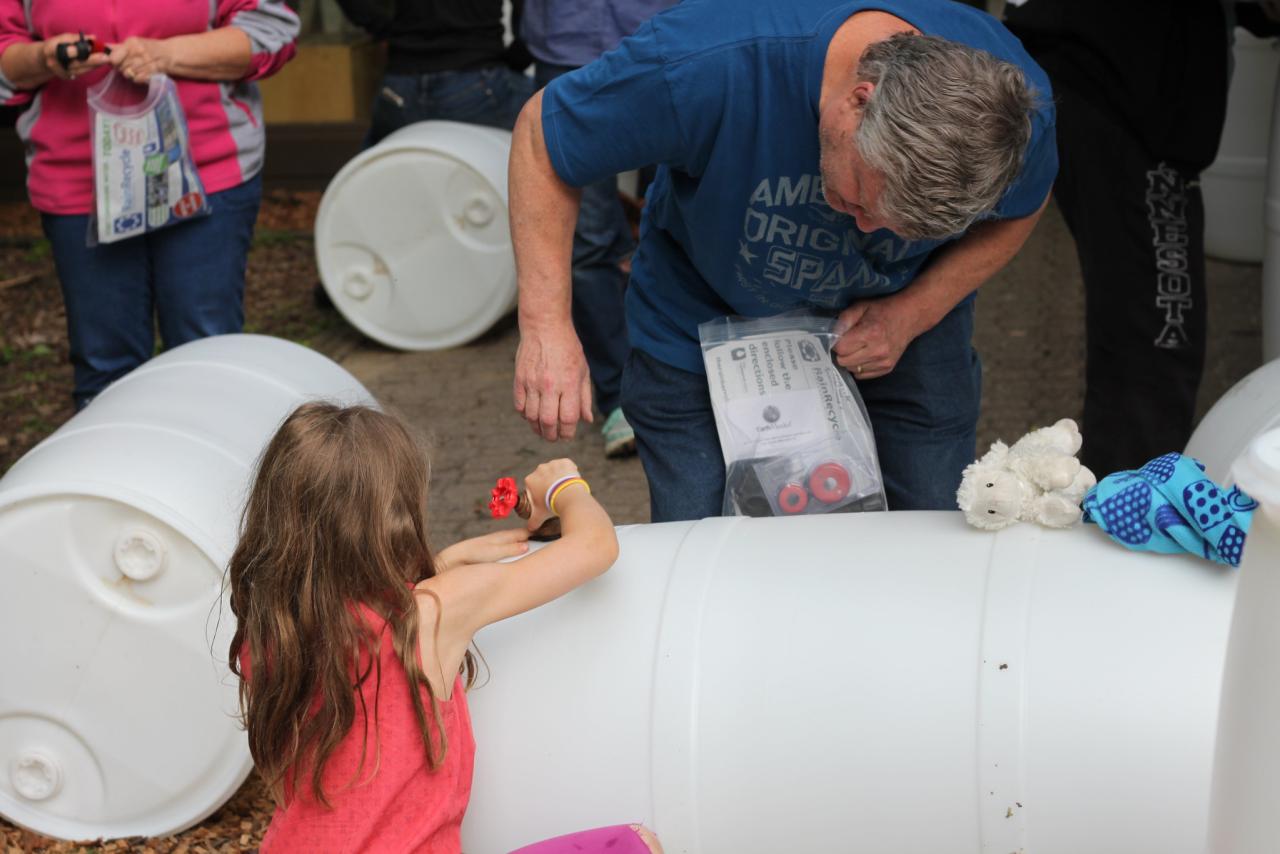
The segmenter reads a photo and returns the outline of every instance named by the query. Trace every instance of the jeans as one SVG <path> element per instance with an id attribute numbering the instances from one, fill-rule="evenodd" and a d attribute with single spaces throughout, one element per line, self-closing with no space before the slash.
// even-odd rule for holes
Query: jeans
<path id="1" fill-rule="evenodd" d="M 597 408 L 606 416 L 621 403 L 622 374 L 630 351 L 624 308 L 626 277 L 618 265 L 635 249 L 631 230 L 619 201 L 616 175 L 582 187 L 581 205 L 574 235 L 572 258 L 572 320 L 584 350 L 594 390 Z M 535 66 L 538 88 L 574 68 L 538 62 Z"/>
<path id="2" fill-rule="evenodd" d="M 82 408 L 111 383 L 154 355 L 156 322 L 165 348 L 170 348 L 207 336 L 240 332 L 243 326 L 243 298 L 247 258 L 262 192 L 261 177 L 257 176 L 236 187 L 209 195 L 212 214 L 115 243 L 86 247 L 89 215 L 42 215 L 43 230 L 50 241 L 66 309 L 76 409 Z"/>
<path id="3" fill-rule="evenodd" d="M 955 495 L 964 467 L 975 459 L 976 428 L 981 396 L 981 365 L 971 343 L 975 302 L 971 296 L 955 308 L 938 325 L 909 344 L 894 371 L 883 377 L 856 383 L 871 418 L 889 509 L 956 509 Z M 649 485 L 652 522 L 690 520 L 720 515 L 725 485 L 725 468 L 705 376 L 676 369 L 638 350 L 632 350 L 623 379 L 623 408 L 634 432 Z"/>
<path id="4" fill-rule="evenodd" d="M 460 71 L 443 71 L 419 74 L 386 74 L 383 78 L 372 109 L 371 126 L 365 140 L 365 148 L 370 147 L 392 132 L 413 123 L 429 120 L 447 120 L 511 130 L 521 109 L 533 92 L 533 84 L 529 78 L 503 66 L 488 66 L 479 69 Z"/>

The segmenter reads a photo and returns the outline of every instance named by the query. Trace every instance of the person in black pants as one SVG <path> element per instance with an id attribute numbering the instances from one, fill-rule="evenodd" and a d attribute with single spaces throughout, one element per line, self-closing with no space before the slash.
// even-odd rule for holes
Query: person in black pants
<path id="1" fill-rule="evenodd" d="M 1226 110 L 1229 52 L 1227 20 L 1221 0 L 1188 0 L 1175 4 L 1155 0 L 1030 0 L 1007 11 L 1007 24 L 1050 77 L 1057 102 L 1057 135 L 1060 166 L 1053 194 L 1076 242 L 1085 285 L 1087 349 L 1082 461 L 1098 475 L 1136 468 L 1154 457 L 1184 448 L 1192 429 L 1208 333 L 1203 208 L 1198 174 L 1215 159 Z"/>
<path id="2" fill-rule="evenodd" d="M 522 106 L 533 92 L 532 81 L 521 72 L 533 62 L 520 39 L 504 45 L 503 0 L 418 0 L 390 3 L 379 0 L 337 0 L 345 15 L 354 23 L 388 44 L 388 63 L 373 105 L 370 130 L 363 145 L 369 148 L 390 133 L 411 123 L 428 120 L 449 120 L 510 130 Z M 515 0 L 512 5 L 513 24 L 518 30 L 523 1 Z"/>

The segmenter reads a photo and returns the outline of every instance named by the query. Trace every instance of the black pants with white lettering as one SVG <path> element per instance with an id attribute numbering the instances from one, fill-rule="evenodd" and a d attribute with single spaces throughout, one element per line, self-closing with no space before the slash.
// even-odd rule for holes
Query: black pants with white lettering
<path id="1" fill-rule="evenodd" d="M 1086 388 L 1081 459 L 1099 478 L 1117 471 L 1136 468 L 1158 455 L 1183 449 L 1192 431 L 1197 392 L 1203 369 L 1207 323 L 1204 242 L 1204 212 L 1198 174 L 1185 172 L 1148 154 L 1137 138 L 1069 89 L 1057 89 L 1057 123 L 1060 169 L 1053 192 L 1077 245 L 1086 292 Z"/>

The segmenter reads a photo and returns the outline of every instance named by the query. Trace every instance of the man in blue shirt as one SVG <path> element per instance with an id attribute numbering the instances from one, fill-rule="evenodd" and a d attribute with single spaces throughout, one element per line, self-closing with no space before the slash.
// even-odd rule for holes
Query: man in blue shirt
<path id="1" fill-rule="evenodd" d="M 632 349 L 623 380 L 623 401 L 649 480 L 654 522 L 718 514 L 725 472 L 700 357 L 697 324 L 725 315 L 765 316 L 800 307 L 839 313 L 836 361 L 853 372 L 871 418 L 891 509 L 951 509 L 963 466 L 974 459 L 981 369 L 971 345 L 974 291 L 1020 249 L 1046 203 L 1057 167 L 1050 88 L 1043 73 L 997 20 L 966 6 L 929 0 L 831 3 L 827 0 L 687 0 L 657 16 L 599 61 L 555 80 L 526 104 L 512 137 L 510 207 L 519 284 L 520 339 L 514 389 L 516 407 L 545 439 L 569 438 L 591 409 L 586 367 L 569 315 L 569 260 L 579 186 L 648 161 L 661 164 L 647 201 L 626 302 Z"/>

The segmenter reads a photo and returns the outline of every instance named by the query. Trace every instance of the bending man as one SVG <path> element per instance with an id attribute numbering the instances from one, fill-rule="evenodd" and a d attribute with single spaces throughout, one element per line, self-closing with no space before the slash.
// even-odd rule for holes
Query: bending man
<path id="1" fill-rule="evenodd" d="M 654 522 L 719 514 L 725 476 L 698 344 L 697 324 L 724 315 L 765 316 L 800 307 L 839 313 L 838 363 L 854 372 L 870 414 L 891 509 L 951 509 L 963 467 L 974 458 L 981 372 L 971 341 L 974 291 L 1020 249 L 1046 203 L 1057 167 L 1050 88 L 1043 73 L 997 20 L 960 4 L 910 0 L 832 4 L 827 0 L 687 0 L 653 19 L 601 60 L 555 80 L 526 104 L 514 131 L 510 172 L 510 209 L 519 283 L 520 345 L 516 356 L 515 407 L 548 440 L 571 437 L 591 406 L 587 367 L 570 318 L 570 256 L 580 186 L 642 163 L 661 164 L 647 200 L 626 305 L 632 349 L 623 377 L 623 409 L 632 424 L 650 486 Z"/>

